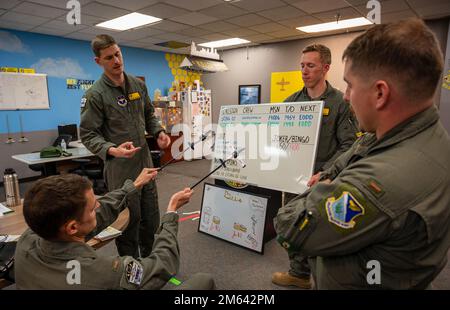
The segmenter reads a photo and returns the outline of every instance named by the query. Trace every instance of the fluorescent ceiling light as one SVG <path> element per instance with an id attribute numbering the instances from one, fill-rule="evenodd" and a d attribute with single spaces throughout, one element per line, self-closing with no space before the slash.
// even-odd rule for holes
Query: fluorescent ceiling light
<path id="1" fill-rule="evenodd" d="M 246 43 L 250 43 L 250 41 L 244 39 L 236 38 L 230 38 L 232 39 L 228 39 L 215 41 L 199 44 L 197 45 L 211 48 L 213 48 L 223 47 L 237 45 Z"/>
<path id="2" fill-rule="evenodd" d="M 94 26 L 105 28 L 116 30 L 120 30 L 121 31 L 139 27 L 145 25 L 157 22 L 162 19 L 155 17 L 139 13 L 134 12 L 111 20 L 100 23 Z"/>
<path id="3" fill-rule="evenodd" d="M 367 19 L 363 17 L 351 19 L 344 20 L 340 20 L 337 22 L 331 22 L 301 27 L 297 27 L 298 30 L 308 33 L 313 33 L 334 30 L 343 29 L 372 24 L 372 22 Z"/>

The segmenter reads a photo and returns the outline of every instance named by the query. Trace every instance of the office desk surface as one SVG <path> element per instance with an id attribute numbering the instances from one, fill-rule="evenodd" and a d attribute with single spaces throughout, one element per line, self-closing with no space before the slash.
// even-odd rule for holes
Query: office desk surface
<path id="1" fill-rule="evenodd" d="M 0 235 L 21 235 L 28 227 L 23 216 L 22 204 L 14 208 L 14 212 L 5 215 L 0 217 Z M 129 220 L 129 211 L 126 207 L 119 215 L 115 222 L 110 225 L 119 230 L 123 230 L 127 227 Z M 108 243 L 113 239 L 110 239 L 103 241 L 97 239 L 93 238 L 86 243 L 96 249 L 102 247 Z"/>
<path id="2" fill-rule="evenodd" d="M 95 155 L 84 147 L 73 147 L 66 150 L 73 155 L 66 157 L 63 156 L 54 158 L 40 158 L 40 152 L 23 154 L 13 155 L 12 158 L 16 160 L 20 161 L 28 165 L 39 164 L 45 163 L 62 161 L 74 159 L 79 158 L 94 156 Z"/>

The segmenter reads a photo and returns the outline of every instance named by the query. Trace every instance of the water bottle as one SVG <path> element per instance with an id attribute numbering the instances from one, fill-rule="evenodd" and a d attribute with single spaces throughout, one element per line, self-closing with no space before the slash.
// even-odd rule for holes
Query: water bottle
<path id="1" fill-rule="evenodd" d="M 64 139 L 62 139 L 61 143 L 61 147 L 63 151 L 67 151 L 67 147 L 66 143 Z"/>
<path id="2" fill-rule="evenodd" d="M 14 207 L 20 205 L 21 201 L 19 189 L 19 186 L 18 177 L 15 171 L 11 168 L 7 168 L 4 172 L 4 177 L 3 177 L 5 192 L 6 199 L 6 203 L 7 207 Z"/>

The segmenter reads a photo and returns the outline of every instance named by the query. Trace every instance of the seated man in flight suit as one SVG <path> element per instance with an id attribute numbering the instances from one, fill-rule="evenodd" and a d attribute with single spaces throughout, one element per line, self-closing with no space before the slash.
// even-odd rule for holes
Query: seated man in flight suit
<path id="1" fill-rule="evenodd" d="M 144 168 L 135 181 L 127 180 L 122 187 L 97 199 L 94 194 L 91 182 L 81 176 L 69 174 L 53 176 L 38 180 L 26 194 L 23 209 L 25 220 L 30 228 L 21 237 L 18 242 L 15 255 L 15 274 L 17 289 L 160 289 L 178 272 L 180 256 L 177 238 L 178 224 L 177 209 L 188 202 L 192 194 L 189 188 L 174 194 L 171 198 L 166 213 L 162 218 L 152 251 L 149 256 L 138 259 L 128 256 L 101 256 L 85 242 L 113 223 L 121 211 L 126 208 L 129 195 L 136 195 L 138 190 L 156 178 L 157 170 L 152 168 Z M 214 289 L 214 282 L 210 276 L 205 274 L 197 274 L 178 287 L 184 289 Z"/>

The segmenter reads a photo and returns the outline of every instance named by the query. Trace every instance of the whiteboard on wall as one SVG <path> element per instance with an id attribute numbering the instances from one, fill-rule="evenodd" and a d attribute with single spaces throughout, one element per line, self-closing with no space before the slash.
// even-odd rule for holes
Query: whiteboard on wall
<path id="1" fill-rule="evenodd" d="M 199 231 L 255 251 L 261 253 L 263 252 L 264 238 L 264 228 L 267 208 L 268 198 L 258 195 L 246 193 L 206 183 L 204 187 L 200 219 L 199 224 Z"/>
<path id="2" fill-rule="evenodd" d="M 289 103 L 225 106 L 221 107 L 215 142 L 214 159 L 212 163 L 212 170 L 220 164 L 220 160 L 228 159 L 234 150 L 244 150 L 239 154 L 238 159 L 228 161 L 225 168 L 220 169 L 211 176 L 215 178 L 248 184 L 270 189 L 294 193 L 302 193 L 307 190 L 307 182 L 313 174 L 321 124 L 323 107 L 323 101 Z"/>
<path id="3" fill-rule="evenodd" d="M 0 110 L 17 110 L 40 109 L 49 109 L 49 102 L 47 82 L 47 74 L 41 74 L 11 73 L 4 72 L 0 72 Z"/>

